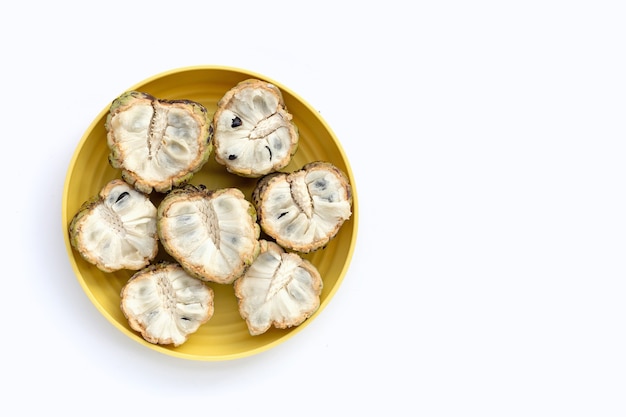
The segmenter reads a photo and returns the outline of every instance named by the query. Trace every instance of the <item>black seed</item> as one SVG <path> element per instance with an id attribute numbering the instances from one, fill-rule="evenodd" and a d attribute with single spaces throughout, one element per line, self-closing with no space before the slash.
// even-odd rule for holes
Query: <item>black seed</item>
<path id="1" fill-rule="evenodd" d="M 237 155 L 232 154 L 228 156 L 228 159 L 231 160 L 235 160 L 237 157 Z"/>
<path id="2" fill-rule="evenodd" d="M 287 214 L 289 213 L 287 212 L 284 212 L 280 213 L 280 214 L 277 219 L 280 219 Z"/>
<path id="3" fill-rule="evenodd" d="M 326 180 L 322 179 L 321 179 L 319 180 L 318 180 L 314 183 L 315 187 L 316 188 L 322 191 L 324 191 L 327 187 L 328 184 Z"/>
<path id="4" fill-rule="evenodd" d="M 130 196 L 128 192 L 122 192 L 118 197 L 115 203 L 118 203 L 124 199 Z"/>
<path id="5" fill-rule="evenodd" d="M 266 150 L 267 149 L 269 153 L 270 161 L 272 158 L 272 152 L 269 146 L 265 146 Z"/>
<path id="6" fill-rule="evenodd" d="M 242 125 L 242 121 L 237 115 L 236 117 L 232 119 L 231 127 L 234 128 L 238 127 Z"/>
<path id="7" fill-rule="evenodd" d="M 191 319 L 187 317 L 182 317 L 181 320 L 190 321 L 191 321 Z"/>

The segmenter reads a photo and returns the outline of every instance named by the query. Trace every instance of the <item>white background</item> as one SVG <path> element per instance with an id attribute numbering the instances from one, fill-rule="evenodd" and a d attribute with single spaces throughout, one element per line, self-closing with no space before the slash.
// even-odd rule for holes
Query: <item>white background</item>
<path id="1" fill-rule="evenodd" d="M 626 9 L 620 1 L 489 1 L 375 2 L 147 1 L 67 2 L 10 2 L 0 17 L 2 89 L 3 258 L 2 299 L 1 407 L 16 415 L 31 415 L 38 410 L 114 415 L 218 415 L 553 416 L 626 416 Z M 117 94 L 148 77 L 170 69 L 205 64 L 233 66 L 258 72 L 287 86 L 318 110 L 340 139 L 355 174 L 360 213 L 357 247 L 345 281 L 323 314 L 288 342 L 254 357 L 224 362 L 187 361 L 154 352 L 125 336 L 100 315 L 79 286 L 68 261 L 61 221 L 61 199 L 66 171 L 75 148 L 91 121 Z"/>

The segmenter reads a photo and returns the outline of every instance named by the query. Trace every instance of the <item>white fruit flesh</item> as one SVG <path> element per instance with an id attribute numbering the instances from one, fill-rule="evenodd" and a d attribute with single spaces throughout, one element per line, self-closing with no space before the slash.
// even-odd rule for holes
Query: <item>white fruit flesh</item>
<path id="1" fill-rule="evenodd" d="M 297 147 L 298 137 L 297 129 L 292 122 L 292 116 L 285 108 L 280 91 L 274 85 L 258 80 L 248 80 L 239 84 L 227 93 L 220 101 L 213 120 L 216 160 L 227 167 L 230 172 L 246 177 L 258 177 L 279 170 L 288 164 Z"/>
<path id="2" fill-rule="evenodd" d="M 308 252 L 316 250 L 328 243 L 336 234 L 341 226 L 351 215 L 351 189 L 345 176 L 332 165 L 325 163 L 314 163 L 290 174 L 279 174 L 259 184 L 254 193 L 261 226 L 266 233 L 275 238 L 281 246 L 301 252 Z"/>
<path id="3" fill-rule="evenodd" d="M 140 332 L 145 340 L 151 343 L 178 346 L 185 342 L 192 333 L 196 332 L 198 328 L 212 317 L 214 310 L 213 291 L 201 281 L 188 275 L 179 265 L 171 263 L 163 263 L 151 266 L 135 274 L 122 289 L 121 296 L 121 308 L 133 330 Z"/>
<path id="4" fill-rule="evenodd" d="M 161 204 L 158 222 L 159 235 L 166 250 L 184 267 L 195 276 L 205 280 L 220 283 L 232 283 L 254 259 L 258 255 L 260 230 L 256 222 L 254 208 L 245 198 L 241 191 L 233 188 L 214 191 L 199 190 L 188 187 L 189 192 L 180 191 L 167 197 Z"/>
<path id="5" fill-rule="evenodd" d="M 125 162 L 125 169 L 140 173 L 145 180 L 151 182 L 157 182 L 175 174 L 182 168 L 194 161 L 198 152 L 198 144 L 194 139 L 199 135 L 199 127 L 187 112 L 177 109 L 169 109 L 164 106 L 137 105 L 131 108 L 114 119 L 112 126 L 116 129 L 121 152 L 126 155 Z"/>
<path id="6" fill-rule="evenodd" d="M 105 272 L 110 272 L 122 269 L 139 270 L 148 264 L 156 255 L 158 250 L 156 218 L 157 209 L 145 194 L 139 192 L 122 180 L 112 180 L 100 192 L 99 199 L 81 209 L 70 226 L 70 232 L 72 236 L 72 243 L 85 259 Z"/>
<path id="7" fill-rule="evenodd" d="M 153 190 L 164 192 L 185 181 L 205 163 L 212 148 L 209 138 L 208 128 L 210 121 L 204 108 L 197 103 L 182 100 L 178 101 L 160 100 L 148 95 L 132 91 L 118 98 L 119 104 L 114 104 L 107 120 L 108 142 L 111 152 L 111 160 L 114 167 L 122 169 L 124 177 L 139 190 L 149 193 Z"/>
<path id="8" fill-rule="evenodd" d="M 239 308 L 241 315 L 246 321 L 250 334 L 257 335 L 264 333 L 272 326 L 282 329 L 300 325 L 318 309 L 320 304 L 320 295 L 323 284 L 318 271 L 312 264 L 294 253 L 288 253 L 275 243 L 262 241 L 262 252 L 242 277 L 235 281 L 235 293 L 239 300 Z"/>

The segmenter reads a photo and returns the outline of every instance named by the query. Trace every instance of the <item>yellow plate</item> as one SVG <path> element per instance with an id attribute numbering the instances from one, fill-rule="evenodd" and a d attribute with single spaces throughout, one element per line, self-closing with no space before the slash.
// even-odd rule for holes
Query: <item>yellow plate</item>
<path id="1" fill-rule="evenodd" d="M 104 273 L 86 262 L 71 247 L 68 234 L 69 223 L 83 202 L 95 195 L 109 180 L 121 177 L 120 172 L 109 165 L 105 125 L 108 106 L 102 110 L 83 135 L 75 151 L 66 175 L 62 205 L 62 216 L 67 251 L 74 271 L 84 291 L 96 307 L 112 324 L 134 340 L 154 350 L 173 356 L 193 360 L 216 361 L 246 357 L 266 350 L 294 336 L 323 311 L 339 287 L 350 263 L 356 242 L 358 208 L 354 177 L 347 158 L 338 140 L 328 125 L 310 105 L 283 85 L 259 74 L 245 70 L 219 66 L 194 66 L 164 72 L 140 82 L 128 89 L 145 92 L 159 98 L 174 99 L 189 99 L 202 103 L 212 115 L 215 111 L 217 102 L 226 92 L 240 81 L 250 78 L 258 78 L 272 83 L 281 89 L 288 109 L 292 114 L 300 133 L 299 147 L 291 162 L 283 171 L 294 171 L 306 163 L 318 160 L 330 161 L 345 172 L 353 188 L 353 214 L 326 248 L 305 256 L 317 267 L 323 278 L 324 286 L 319 310 L 300 326 L 285 330 L 272 329 L 260 336 L 250 336 L 245 323 L 239 314 L 232 285 L 207 284 L 215 291 L 215 315 L 178 348 L 150 344 L 130 328 L 120 309 L 120 291 L 133 272 Z M 225 169 L 216 163 L 212 154 L 207 164 L 192 179 L 192 184 L 203 184 L 210 188 L 238 187 L 249 199 L 256 180 L 243 178 L 227 173 Z M 166 259 L 166 255 L 160 253 L 159 258 Z"/>

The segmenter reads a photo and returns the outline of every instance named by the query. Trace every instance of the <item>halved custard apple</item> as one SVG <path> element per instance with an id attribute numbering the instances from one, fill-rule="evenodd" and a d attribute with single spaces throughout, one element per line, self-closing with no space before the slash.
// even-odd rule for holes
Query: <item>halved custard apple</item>
<path id="1" fill-rule="evenodd" d="M 149 266 L 135 273 L 121 290 L 121 308 L 123 313 L 132 329 L 140 333 L 145 340 L 154 344 L 179 346 L 188 340 L 189 336 L 197 331 L 199 327 L 210 319 L 214 312 L 214 292 L 202 281 L 187 274 L 181 266 L 175 263 L 164 261 Z"/>
<path id="2" fill-rule="evenodd" d="M 254 336 L 265 333 L 271 327 L 283 329 L 300 325 L 308 318 L 317 311 L 320 305 L 320 296 L 323 285 L 322 278 L 314 265 L 293 252 L 287 252 L 276 243 L 261 239 L 261 253 L 247 270 L 243 276 L 235 281 L 234 288 L 238 303 L 240 314 L 246 322 L 250 334 Z"/>
<path id="3" fill-rule="evenodd" d="M 259 180 L 252 194 L 252 200 L 256 207 L 260 225 L 263 231 L 284 248 L 307 254 L 323 247 L 336 235 L 343 224 L 352 214 L 352 190 L 346 175 L 334 165 L 328 162 L 317 161 L 305 165 L 300 170 L 290 173 L 281 172 L 268 175 Z"/>
<path id="4" fill-rule="evenodd" d="M 107 142 L 110 150 L 109 161 L 113 167 L 121 169 L 123 178 L 139 190 L 148 194 L 154 191 L 165 192 L 188 181 L 207 161 L 213 148 L 209 132 L 211 120 L 205 107 L 199 103 L 189 100 L 174 100 L 158 99 L 149 94 L 135 91 L 129 91 L 116 98 L 111 105 L 105 124 L 107 132 Z"/>
<path id="5" fill-rule="evenodd" d="M 292 115 L 287 111 L 281 91 L 273 84 L 255 79 L 249 79 L 239 83 L 225 94 L 219 101 L 212 122 L 216 161 L 226 167 L 229 172 L 245 177 L 257 178 L 279 170 L 286 166 L 297 149 L 299 136 L 296 125 L 292 121 Z"/>
<path id="6" fill-rule="evenodd" d="M 156 221 L 157 209 L 147 195 L 138 191 L 121 179 L 115 179 L 106 184 L 97 195 L 84 203 L 69 224 L 70 243 L 85 260 L 94 265 L 104 272 L 111 272 L 123 269 L 138 270 L 146 266 L 156 257 L 158 250 L 158 242 Z"/>
<path id="7" fill-rule="evenodd" d="M 242 191 L 236 188 L 227 188 L 216 190 L 209 190 L 204 187 L 187 184 L 168 193 L 158 207 L 157 220 L 158 235 L 165 250 L 193 276 L 208 281 L 224 284 L 230 284 L 243 273 L 259 253 L 259 244 L 260 228 L 256 221 L 256 212 L 253 205 L 246 199 Z"/>

